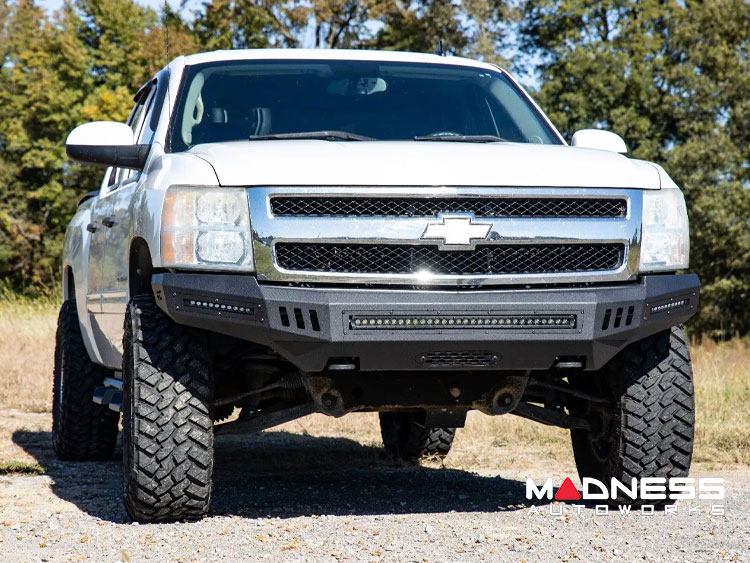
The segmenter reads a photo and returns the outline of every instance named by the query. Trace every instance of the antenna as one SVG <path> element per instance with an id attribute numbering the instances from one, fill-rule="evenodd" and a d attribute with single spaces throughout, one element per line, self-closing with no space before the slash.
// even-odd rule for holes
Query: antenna
<path id="1" fill-rule="evenodd" d="M 163 23 L 165 31 L 165 46 L 166 60 L 165 64 L 169 64 L 170 60 L 169 30 L 169 20 L 168 16 L 169 10 L 169 5 L 167 0 L 164 0 L 163 17 Z"/>
<path id="2" fill-rule="evenodd" d="M 441 40 L 440 38 L 438 42 L 438 47 L 436 51 L 433 53 L 439 56 L 446 56 L 446 52 L 444 51 L 442 38 Z"/>

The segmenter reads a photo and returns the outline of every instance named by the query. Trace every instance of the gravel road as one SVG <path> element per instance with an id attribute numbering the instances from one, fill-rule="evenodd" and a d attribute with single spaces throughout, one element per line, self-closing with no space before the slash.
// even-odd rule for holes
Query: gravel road
<path id="1" fill-rule="evenodd" d="M 711 516 L 709 501 L 691 502 L 701 513 L 688 513 L 688 502 L 678 505 L 678 514 L 597 514 L 592 506 L 578 510 L 567 504 L 563 515 L 550 515 L 563 505 L 542 503 L 531 508 L 525 498 L 525 477 L 543 479 L 552 475 L 559 486 L 564 476 L 540 460 L 538 467 L 520 472 L 474 472 L 455 469 L 401 467 L 380 459 L 379 450 L 348 439 L 305 436 L 279 431 L 248 437 L 217 438 L 215 488 L 211 516 L 199 523 L 140 525 L 129 522 L 121 503 L 120 467 L 118 463 L 63 463 L 50 456 L 48 430 L 16 430 L 12 442 L 44 464 L 47 473 L 37 476 L 0 476 L 0 560 L 5 561 L 391 561 L 445 562 L 462 561 L 677 561 L 681 562 L 750 561 L 750 473 L 737 471 L 710 474 L 726 478 L 725 516 Z"/>

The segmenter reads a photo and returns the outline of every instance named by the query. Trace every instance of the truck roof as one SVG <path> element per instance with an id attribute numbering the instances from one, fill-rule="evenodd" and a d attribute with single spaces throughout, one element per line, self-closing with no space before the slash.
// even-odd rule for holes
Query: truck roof
<path id="1" fill-rule="evenodd" d="M 345 60 L 423 63 L 466 66 L 484 69 L 498 70 L 495 65 L 461 57 L 449 56 L 442 56 L 435 54 L 377 50 L 331 49 L 240 49 L 236 50 L 220 50 L 189 55 L 184 57 L 184 65 L 192 65 L 213 62 L 247 60 Z"/>

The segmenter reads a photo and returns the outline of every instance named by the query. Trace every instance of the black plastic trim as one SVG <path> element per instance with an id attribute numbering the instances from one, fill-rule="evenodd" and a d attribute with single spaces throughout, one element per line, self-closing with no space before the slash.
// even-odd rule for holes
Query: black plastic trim
<path id="1" fill-rule="evenodd" d="M 87 164 L 106 168 L 110 166 L 139 170 L 143 170 L 150 150 L 150 145 L 142 144 L 144 145 L 115 145 L 111 146 L 89 145 L 66 145 L 66 152 L 68 157 L 72 160 L 83 164 Z"/>
<path id="2" fill-rule="evenodd" d="M 77 204 L 78 208 L 79 207 L 85 202 L 99 195 L 99 190 L 94 190 L 88 192 L 80 198 Z"/>

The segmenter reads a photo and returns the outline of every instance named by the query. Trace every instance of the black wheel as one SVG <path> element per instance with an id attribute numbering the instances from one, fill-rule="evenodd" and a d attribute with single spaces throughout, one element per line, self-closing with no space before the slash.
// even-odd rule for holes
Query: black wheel
<path id="1" fill-rule="evenodd" d="M 53 392 L 53 426 L 52 437 L 53 447 L 58 457 L 64 460 L 87 461 L 108 459 L 112 457 L 115 448 L 118 430 L 119 415 L 105 406 L 94 404 L 93 398 L 96 387 L 102 386 L 105 378 L 113 376 L 113 372 L 91 361 L 83 341 L 75 301 L 69 300 L 64 302 L 59 312 L 54 363 Z"/>
<path id="2" fill-rule="evenodd" d="M 209 355 L 204 333 L 178 325 L 159 309 L 151 295 L 133 297 L 126 311 L 123 363 L 123 451 L 125 504 L 129 514 L 135 521 L 150 522 L 199 519 L 206 514 L 210 502 L 213 466 L 212 379 Z"/>
<path id="3" fill-rule="evenodd" d="M 426 412 L 383 412 L 379 414 L 381 434 L 386 452 L 388 456 L 412 461 L 432 457 L 444 458 L 449 452 L 456 432 L 456 428 L 425 427 Z"/>
<path id="4" fill-rule="evenodd" d="M 629 346 L 608 364 L 601 373 L 576 381 L 575 385 L 585 388 L 587 383 L 597 384 L 600 393 L 610 398 L 609 402 L 596 406 L 591 403 L 579 405 L 589 414 L 595 414 L 601 423 L 596 430 L 571 430 L 573 449 L 579 476 L 594 478 L 608 485 L 613 477 L 629 486 L 632 478 L 657 477 L 684 477 L 688 475 L 693 449 L 695 417 L 693 381 L 690 357 L 684 330 L 681 326 L 659 333 Z M 616 501 L 635 504 L 647 502 L 632 501 L 622 494 Z M 659 504 L 649 500 L 648 504 Z"/>

